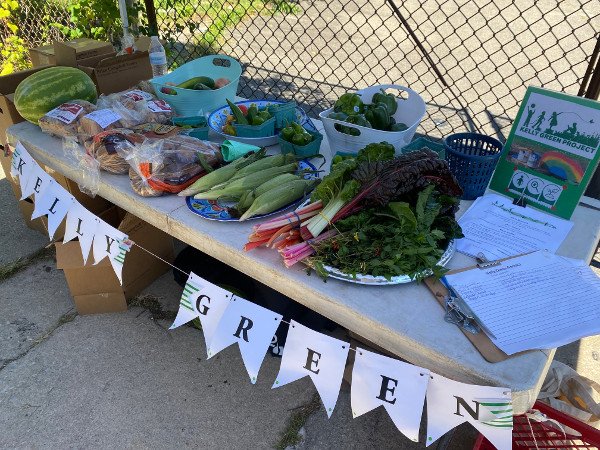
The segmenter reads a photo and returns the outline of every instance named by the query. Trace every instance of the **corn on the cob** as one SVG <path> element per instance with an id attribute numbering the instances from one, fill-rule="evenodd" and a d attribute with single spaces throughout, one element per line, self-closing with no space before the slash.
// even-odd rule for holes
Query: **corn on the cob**
<path id="1" fill-rule="evenodd" d="M 252 204 L 255 199 L 255 191 L 253 190 L 249 190 L 243 195 L 242 196 L 238 202 L 235 208 L 238 213 L 239 214 L 243 214 Z"/>
<path id="2" fill-rule="evenodd" d="M 187 196 L 196 194 L 200 192 L 208 190 L 231 179 L 236 173 L 239 170 L 253 163 L 265 159 L 265 150 L 262 150 L 257 153 L 240 158 L 227 165 L 213 171 L 207 174 L 185 189 L 178 194 L 180 196 Z"/>
<path id="3" fill-rule="evenodd" d="M 246 166 L 240 169 L 231 180 L 235 180 L 246 176 L 252 173 L 275 167 L 286 165 L 296 161 L 295 155 L 290 154 L 280 154 L 268 157 L 267 157 Z"/>
<path id="4" fill-rule="evenodd" d="M 277 176 L 272 179 L 267 181 L 254 189 L 254 196 L 257 197 L 270 190 L 278 186 L 287 182 L 301 179 L 300 176 L 289 173 L 285 173 Z"/>
<path id="5" fill-rule="evenodd" d="M 280 174 L 294 172 L 297 168 L 297 163 L 293 163 L 285 166 L 270 168 L 257 173 L 253 173 L 245 177 L 228 183 L 223 187 L 219 189 L 212 189 L 208 191 L 198 193 L 193 197 L 197 199 L 215 200 L 221 197 L 231 195 L 240 197 L 245 191 L 253 189 Z"/>
<path id="6" fill-rule="evenodd" d="M 257 215 L 270 213 L 300 198 L 313 187 L 317 180 L 294 180 L 279 186 L 264 193 L 256 198 L 249 209 L 238 220 L 243 221 Z"/>

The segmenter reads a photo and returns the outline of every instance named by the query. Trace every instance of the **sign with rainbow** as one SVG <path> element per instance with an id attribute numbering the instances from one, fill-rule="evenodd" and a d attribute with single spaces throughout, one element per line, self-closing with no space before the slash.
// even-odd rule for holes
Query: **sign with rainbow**
<path id="1" fill-rule="evenodd" d="M 514 198 L 523 198 L 532 206 L 558 216 L 569 219 L 583 194 L 600 160 L 600 102 L 535 87 L 529 87 L 514 123 L 490 185 L 490 189 Z"/>

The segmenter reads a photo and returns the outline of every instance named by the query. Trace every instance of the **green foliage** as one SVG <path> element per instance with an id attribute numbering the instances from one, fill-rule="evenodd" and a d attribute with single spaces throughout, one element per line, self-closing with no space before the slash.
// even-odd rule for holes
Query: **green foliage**
<path id="1" fill-rule="evenodd" d="M 75 39 L 85 37 L 94 39 L 116 41 L 121 32 L 121 23 L 118 6 L 118 2 L 111 0 L 75 0 L 68 3 L 68 9 L 70 16 L 70 23 L 66 25 L 56 22 L 52 22 L 51 26 L 57 29 L 64 35 L 67 40 Z"/>
<path id="2" fill-rule="evenodd" d="M 317 255 L 311 259 L 315 268 L 321 275 L 326 276 L 323 266 L 329 265 L 350 274 L 368 274 L 388 278 L 400 275 L 408 275 L 418 280 L 430 274 L 440 278 L 446 271 L 437 264 L 450 240 L 461 237 L 460 228 L 452 216 L 441 216 L 440 212 L 448 202 L 454 203 L 458 200 L 440 195 L 434 191 L 434 186 L 430 185 L 420 192 L 415 202 L 411 203 L 399 201 L 389 203 L 388 208 L 376 208 L 364 210 L 336 223 L 339 234 L 317 245 Z"/>
<path id="3" fill-rule="evenodd" d="M 29 62 L 28 49 L 24 41 L 17 35 L 18 29 L 15 18 L 19 8 L 19 3 L 15 0 L 2 0 L 0 3 L 0 29 L 5 29 L 9 31 L 8 35 L 4 40 L 0 53 L 0 76 L 9 74 L 15 71 L 26 69 L 30 66 Z"/>

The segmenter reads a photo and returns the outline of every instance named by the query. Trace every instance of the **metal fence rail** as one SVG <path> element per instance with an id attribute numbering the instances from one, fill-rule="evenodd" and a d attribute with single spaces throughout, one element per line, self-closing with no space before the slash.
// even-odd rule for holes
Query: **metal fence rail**
<path id="1" fill-rule="evenodd" d="M 327 108 L 344 92 L 374 84 L 399 83 L 420 92 L 428 104 L 428 110 L 420 131 L 437 137 L 459 130 L 476 130 L 504 138 L 528 84 L 577 94 L 600 31 L 600 11 L 597 0 L 571 0 L 535 2 L 524 0 L 326 0 L 301 0 L 296 3 L 272 2 L 179 0 L 156 4 L 158 28 L 162 36 L 171 39 L 171 60 L 175 64 L 209 53 L 224 52 L 239 59 L 245 67 L 240 94 L 250 98 L 294 98 L 313 116 Z M 233 24 L 222 29 L 215 25 L 215 16 Z"/>

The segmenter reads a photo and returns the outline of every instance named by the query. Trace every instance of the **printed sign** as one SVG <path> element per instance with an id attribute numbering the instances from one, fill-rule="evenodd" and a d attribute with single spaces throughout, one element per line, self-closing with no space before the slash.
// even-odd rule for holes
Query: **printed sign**
<path id="1" fill-rule="evenodd" d="M 508 195 L 513 198 L 523 198 L 532 206 L 563 218 L 570 218 L 600 159 L 600 102 L 534 87 L 530 87 L 527 91 L 490 185 L 490 189 Z"/>
<path id="2" fill-rule="evenodd" d="M 152 100 L 153 98 L 154 97 L 150 94 L 146 92 L 139 90 L 131 90 L 122 95 L 136 102 L 144 100 Z"/>
<path id="3" fill-rule="evenodd" d="M 64 103 L 56 108 L 50 111 L 45 115 L 55 118 L 66 124 L 70 124 L 80 115 L 83 110 L 83 106 L 75 103 Z"/>
<path id="4" fill-rule="evenodd" d="M 147 104 L 149 110 L 156 113 L 167 112 L 171 112 L 171 108 L 168 103 L 162 100 L 152 100 L 154 101 L 149 101 Z"/>

